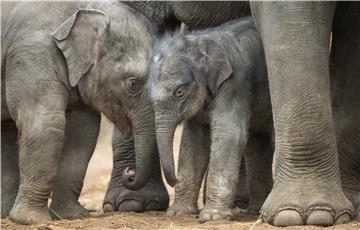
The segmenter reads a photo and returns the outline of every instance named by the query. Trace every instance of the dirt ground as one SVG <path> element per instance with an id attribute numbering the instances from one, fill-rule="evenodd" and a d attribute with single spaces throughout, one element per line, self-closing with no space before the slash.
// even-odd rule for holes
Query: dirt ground
<path id="1" fill-rule="evenodd" d="M 164 212 L 126 213 L 103 214 L 101 211 L 102 203 L 107 187 L 109 181 L 112 168 L 112 159 L 111 140 L 112 124 L 103 118 L 100 134 L 94 156 L 93 156 L 89 165 L 80 199 L 81 204 L 88 209 L 93 211 L 90 218 L 79 220 L 61 220 L 30 226 L 16 225 L 7 218 L 1 220 L 1 229 L 20 229 L 49 230 L 82 229 L 183 229 L 237 229 L 242 230 L 257 229 L 279 229 L 267 224 L 261 223 L 254 217 L 246 216 L 239 210 L 235 221 L 219 221 L 202 224 L 199 224 L 196 216 L 180 217 L 167 217 Z M 324 228 L 309 226 L 289 227 L 281 229 L 321 229 L 354 230 L 360 230 L 360 222 L 353 222 L 345 225 L 338 225 L 334 227 Z M 180 140 L 181 128 L 176 132 L 174 150 L 177 158 L 179 144 Z M 167 186 L 170 196 L 171 203 L 173 198 L 173 189 Z M 203 206 L 199 198 L 199 207 Z"/>

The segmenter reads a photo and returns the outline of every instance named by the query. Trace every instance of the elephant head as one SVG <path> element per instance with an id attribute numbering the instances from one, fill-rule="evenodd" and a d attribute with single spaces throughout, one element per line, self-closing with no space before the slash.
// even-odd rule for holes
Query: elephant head
<path id="1" fill-rule="evenodd" d="M 79 10 L 56 29 L 52 34 L 57 46 L 61 51 L 65 59 L 68 71 L 69 83 L 71 87 L 77 87 L 79 95 L 84 102 L 105 115 L 126 135 L 134 134 L 136 158 L 136 171 L 127 169 L 124 174 L 130 175 L 124 183 L 129 189 L 138 189 L 144 186 L 149 179 L 151 169 L 153 162 L 153 155 L 156 150 L 156 143 L 154 129 L 154 112 L 143 85 L 147 79 L 147 72 L 150 52 L 154 41 L 155 31 L 146 17 L 124 5 L 121 9 L 107 10 L 108 15 L 102 11 L 89 9 L 83 9 Z"/>
<path id="2" fill-rule="evenodd" d="M 160 157 L 166 180 L 171 186 L 175 185 L 177 179 L 175 175 L 173 153 L 172 148 L 174 132 L 178 124 L 182 121 L 200 114 L 209 104 L 223 82 L 231 76 L 232 72 L 232 67 L 226 54 L 219 44 L 207 37 L 198 37 L 191 35 L 184 36 L 179 34 L 178 36 L 166 38 L 156 44 L 150 66 L 150 75 L 148 83 L 148 88 L 155 112 L 155 124 L 156 134 Z"/>

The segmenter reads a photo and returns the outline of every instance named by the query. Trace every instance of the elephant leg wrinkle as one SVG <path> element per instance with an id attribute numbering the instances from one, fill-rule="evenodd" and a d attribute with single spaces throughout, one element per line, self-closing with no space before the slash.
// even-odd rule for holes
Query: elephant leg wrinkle
<path id="1" fill-rule="evenodd" d="M 50 207 L 50 213 L 54 219 L 72 219 L 88 217 L 90 216 L 90 212 L 80 205 L 78 199 L 80 195 L 87 167 L 95 148 L 97 138 L 99 133 L 101 117 L 99 113 L 86 106 L 83 106 L 70 111 L 66 114 L 67 122 L 66 121 L 64 148 L 60 163 L 59 169 L 55 181 L 52 192 L 52 201 Z"/>
<path id="2" fill-rule="evenodd" d="M 262 217 L 265 222 L 279 226 L 302 225 L 312 225 L 329 226 L 334 224 L 348 222 L 353 216 L 354 210 L 352 205 L 345 195 L 342 186 L 339 167 L 339 158 L 336 137 L 336 125 L 333 116 L 330 88 L 329 58 L 330 36 L 337 4 L 332 2 L 252 2 L 251 6 L 255 22 L 262 37 L 266 56 L 275 132 L 275 153 L 274 160 L 275 170 L 274 185 L 262 208 Z"/>
<path id="3" fill-rule="evenodd" d="M 169 197 L 161 177 L 160 166 L 157 152 L 155 150 L 154 155 L 155 155 L 153 169 L 150 173 L 151 173 L 150 179 L 143 188 L 136 190 L 131 190 L 126 188 L 123 183 L 124 176 L 122 175 L 130 168 L 135 168 L 135 155 L 134 140 L 133 136 L 127 139 L 120 130 L 114 128 L 112 141 L 113 153 L 113 169 L 110 182 L 103 202 L 103 208 L 104 212 L 113 212 L 118 211 L 123 212 L 136 211 L 134 212 L 153 211 L 163 211 L 167 209 L 169 202 Z"/>
<path id="4" fill-rule="evenodd" d="M 191 119 L 184 122 L 179 155 L 178 172 L 179 181 L 175 186 L 175 198 L 174 203 L 167 211 L 167 216 L 198 214 L 199 210 L 197 203 L 202 182 L 208 165 L 210 148 L 209 141 L 209 126 L 200 123 L 195 119 Z"/>

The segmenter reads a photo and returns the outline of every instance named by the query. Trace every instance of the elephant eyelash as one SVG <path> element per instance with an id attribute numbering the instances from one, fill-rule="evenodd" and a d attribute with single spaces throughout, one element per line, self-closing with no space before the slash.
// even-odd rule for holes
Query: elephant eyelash
<path id="1" fill-rule="evenodd" d="M 189 83 L 184 84 L 180 85 L 179 85 L 173 89 L 173 96 L 178 100 L 182 102 L 186 100 L 188 96 L 188 90 L 189 86 L 188 88 Z"/>
<path id="2" fill-rule="evenodd" d="M 137 77 L 132 77 L 134 76 L 130 77 L 126 80 L 126 84 L 125 82 L 128 92 L 134 95 L 140 92 L 143 86 L 143 82 Z"/>

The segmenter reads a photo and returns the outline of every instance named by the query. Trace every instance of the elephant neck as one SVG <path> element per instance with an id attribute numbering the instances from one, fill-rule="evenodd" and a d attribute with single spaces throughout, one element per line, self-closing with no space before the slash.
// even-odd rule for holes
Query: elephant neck
<path id="1" fill-rule="evenodd" d="M 80 106 L 78 105 L 82 105 L 86 104 L 81 95 L 79 90 L 78 86 L 74 87 L 71 87 L 67 88 L 68 93 L 69 97 L 68 105 L 67 109 L 71 110 L 71 109 Z"/>
<path id="2" fill-rule="evenodd" d="M 96 88 L 94 84 L 88 84 L 88 83 L 85 79 L 81 79 L 76 87 L 74 87 L 74 91 L 75 90 L 78 97 L 78 102 L 81 102 L 93 108 L 96 108 L 96 105 L 94 105 L 94 100 L 93 100 L 96 95 Z"/>

